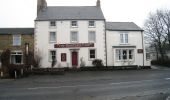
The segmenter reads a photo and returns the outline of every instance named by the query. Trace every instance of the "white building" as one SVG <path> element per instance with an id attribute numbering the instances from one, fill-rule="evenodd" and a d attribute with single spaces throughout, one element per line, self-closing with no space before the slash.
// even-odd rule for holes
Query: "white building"
<path id="1" fill-rule="evenodd" d="M 136 23 L 130 22 L 107 22 L 106 24 L 106 28 L 107 52 L 107 65 L 110 66 L 150 66 L 150 60 L 145 58 L 147 57 L 146 56 L 143 35 L 144 34 L 142 29 L 135 24 Z"/>
<path id="2" fill-rule="evenodd" d="M 44 3 L 39 0 L 38 1 L 38 5 L 44 5 L 39 7 L 42 8 L 38 13 L 37 17 L 35 21 L 35 52 L 40 54 L 42 57 L 42 61 L 41 63 L 42 67 L 51 67 L 52 58 L 54 58 L 57 62 L 56 68 L 57 67 L 79 67 L 81 63 L 81 59 L 84 61 L 86 66 L 92 66 L 92 61 L 95 59 L 101 59 L 103 62 L 105 66 L 106 64 L 106 60 L 105 39 L 105 19 L 101 10 L 100 6 L 88 6 L 82 7 L 84 6 L 78 7 L 79 6 L 73 7 L 74 6 L 68 7 L 47 7 L 45 1 L 44 2 Z"/>
<path id="3" fill-rule="evenodd" d="M 82 60 L 85 64 L 85 66 L 92 66 L 92 61 L 95 59 L 101 59 L 105 66 L 122 66 L 126 65 L 149 66 L 146 63 L 144 46 L 143 41 L 143 30 L 141 29 L 133 23 L 128 24 L 135 26 L 136 30 L 127 30 L 125 29 L 131 26 L 123 25 L 128 23 L 117 23 L 118 25 L 119 30 L 115 30 L 114 27 L 115 23 L 106 23 L 104 16 L 100 7 L 100 1 L 98 0 L 95 6 L 63 6 L 53 7 L 47 6 L 46 0 L 38 0 L 37 13 L 37 17 L 35 21 L 35 53 L 42 57 L 41 66 L 42 68 L 51 67 L 52 60 L 55 60 L 57 63 L 55 67 L 80 67 Z M 120 36 L 123 37 L 120 42 Z M 126 59 L 124 58 L 126 54 Z"/>

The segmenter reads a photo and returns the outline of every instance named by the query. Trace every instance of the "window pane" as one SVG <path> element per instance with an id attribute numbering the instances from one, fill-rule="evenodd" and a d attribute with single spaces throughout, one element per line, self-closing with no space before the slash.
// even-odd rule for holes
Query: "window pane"
<path id="1" fill-rule="evenodd" d="M 95 50 L 90 50 L 90 59 L 94 59 L 95 57 Z"/>
<path id="2" fill-rule="evenodd" d="M 121 43 L 124 43 L 123 38 L 123 34 L 120 34 L 120 39 Z"/>
<path id="3" fill-rule="evenodd" d="M 18 46 L 21 45 L 21 40 L 20 35 L 14 35 L 13 38 L 13 44 L 14 46 Z"/>
<path id="4" fill-rule="evenodd" d="M 16 63 L 15 61 L 16 64 L 21 64 L 22 59 L 22 55 L 15 55 L 15 59 Z"/>
<path id="5" fill-rule="evenodd" d="M 116 50 L 116 60 L 121 60 L 121 50 Z"/>
<path id="6" fill-rule="evenodd" d="M 133 50 L 129 50 L 129 59 L 133 59 Z"/>
<path id="7" fill-rule="evenodd" d="M 77 26 L 77 21 L 72 21 L 71 24 L 73 27 Z"/>
<path id="8" fill-rule="evenodd" d="M 56 59 L 56 51 L 50 51 L 50 61 L 53 61 L 51 60 L 55 61 Z"/>
<path id="9" fill-rule="evenodd" d="M 95 42 L 96 40 L 96 38 L 95 31 L 90 31 L 89 34 L 89 42 Z"/>
<path id="10" fill-rule="evenodd" d="M 126 60 L 127 58 L 127 50 L 123 50 L 123 60 Z"/>
<path id="11" fill-rule="evenodd" d="M 125 34 L 125 43 L 128 43 L 128 34 Z"/>
<path id="12" fill-rule="evenodd" d="M 71 41 L 73 42 L 77 42 L 78 40 L 77 32 L 71 32 Z"/>
<path id="13" fill-rule="evenodd" d="M 56 40 L 56 33 L 54 32 L 50 32 L 50 42 L 55 42 Z"/>
<path id="14" fill-rule="evenodd" d="M 90 27 L 94 26 L 94 21 L 89 21 L 89 26 L 92 26 Z"/>
<path id="15" fill-rule="evenodd" d="M 56 22 L 55 21 L 51 21 L 50 24 L 50 26 L 56 26 Z"/>

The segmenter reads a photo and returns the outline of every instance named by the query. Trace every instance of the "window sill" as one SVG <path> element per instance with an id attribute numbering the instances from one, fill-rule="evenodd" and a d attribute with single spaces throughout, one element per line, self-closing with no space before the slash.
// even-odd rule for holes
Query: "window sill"
<path id="1" fill-rule="evenodd" d="M 54 26 L 49 26 L 50 29 L 56 29 L 58 27 Z"/>
<path id="2" fill-rule="evenodd" d="M 78 26 L 71 26 L 71 28 L 78 28 Z"/>
<path id="3" fill-rule="evenodd" d="M 51 41 L 48 43 L 52 44 L 57 42 L 56 41 Z"/>
<path id="4" fill-rule="evenodd" d="M 131 62 L 135 60 L 116 60 L 116 62 L 129 62 L 130 61 Z"/>
<path id="5" fill-rule="evenodd" d="M 88 26 L 88 28 L 95 28 L 95 26 Z"/>

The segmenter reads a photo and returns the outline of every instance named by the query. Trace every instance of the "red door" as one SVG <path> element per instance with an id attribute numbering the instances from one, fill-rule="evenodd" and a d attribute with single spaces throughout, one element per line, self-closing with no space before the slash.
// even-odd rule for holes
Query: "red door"
<path id="1" fill-rule="evenodd" d="M 78 66 L 78 53 L 76 52 L 72 52 L 72 66 L 75 66 L 73 67 Z"/>

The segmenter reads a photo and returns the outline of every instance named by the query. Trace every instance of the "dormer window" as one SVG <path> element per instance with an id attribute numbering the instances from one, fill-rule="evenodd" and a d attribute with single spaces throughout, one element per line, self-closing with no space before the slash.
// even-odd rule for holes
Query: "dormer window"
<path id="1" fill-rule="evenodd" d="M 77 21 L 71 21 L 71 27 L 78 27 Z"/>
<path id="2" fill-rule="evenodd" d="M 95 21 L 89 21 L 89 27 L 95 27 Z"/>
<path id="3" fill-rule="evenodd" d="M 56 22 L 54 21 L 50 21 L 50 26 L 52 27 L 56 26 Z"/>

